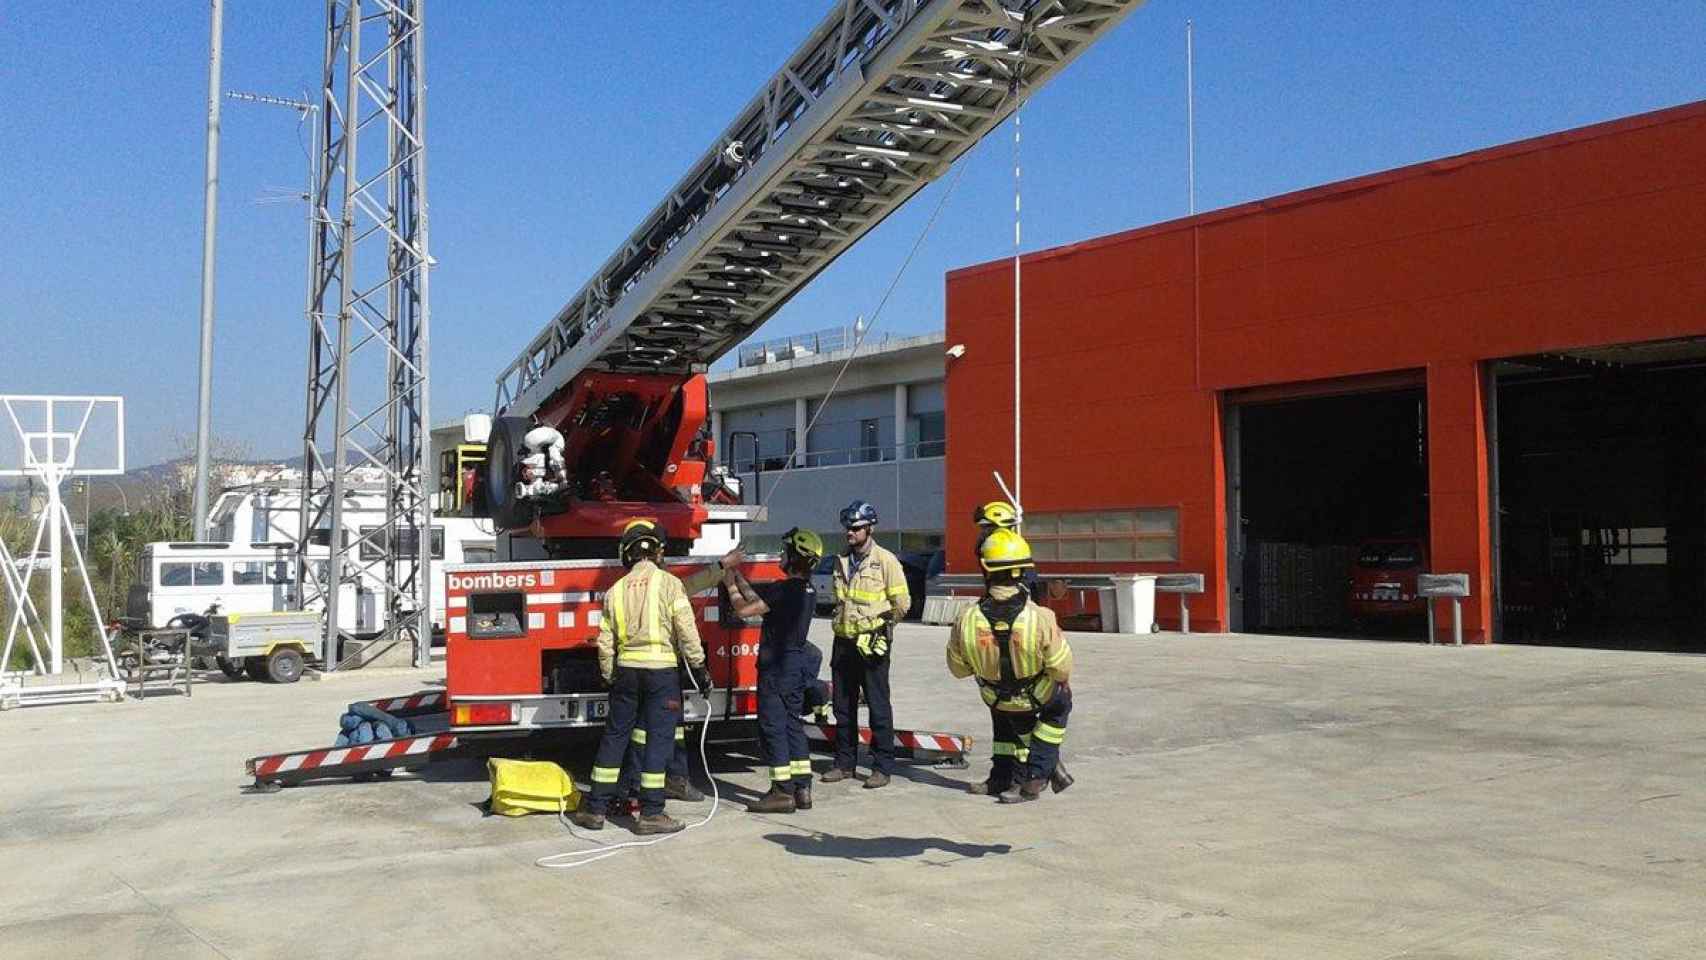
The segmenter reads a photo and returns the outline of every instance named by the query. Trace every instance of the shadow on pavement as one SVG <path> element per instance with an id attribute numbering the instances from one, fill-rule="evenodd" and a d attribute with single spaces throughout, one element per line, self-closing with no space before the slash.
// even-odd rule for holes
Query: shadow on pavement
<path id="1" fill-rule="evenodd" d="M 782 846 L 788 852 L 796 855 L 866 861 L 881 859 L 898 859 L 920 856 L 931 850 L 941 851 L 964 859 L 977 859 L 989 855 L 1004 855 L 1012 852 L 1012 846 L 1006 843 L 989 845 L 956 842 L 940 837 L 904 837 L 898 836 L 864 837 L 841 836 L 819 832 L 801 834 L 785 833 L 765 834 L 764 839 Z"/>

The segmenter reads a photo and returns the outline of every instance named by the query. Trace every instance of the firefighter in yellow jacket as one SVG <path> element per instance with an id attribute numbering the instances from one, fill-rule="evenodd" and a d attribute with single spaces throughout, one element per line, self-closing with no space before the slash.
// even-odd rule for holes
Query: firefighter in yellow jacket
<path id="1" fill-rule="evenodd" d="M 592 770 L 592 788 L 588 802 L 572 815 L 573 823 L 588 829 L 601 829 L 611 804 L 617 799 L 622 761 L 631 741 L 643 745 L 640 778 L 641 815 L 634 832 L 645 835 L 678 832 L 685 824 L 664 814 L 666 769 L 675 743 L 674 733 L 680 719 L 682 690 L 679 668 L 684 663 L 697 690 L 709 692 L 710 679 L 689 596 L 721 578 L 722 564 L 717 564 L 684 582 L 661 567 L 665 535 L 653 521 L 636 519 L 626 527 L 619 543 L 620 558 L 629 569 L 605 594 L 597 641 L 600 672 L 610 691 L 608 717 Z"/>
<path id="2" fill-rule="evenodd" d="M 1019 793 L 1003 798 L 1010 802 L 1036 801 L 1055 776 L 1072 704 L 1070 685 L 1072 654 L 1053 612 L 1032 602 L 1024 586 L 1024 572 L 1034 566 L 1029 544 L 1012 529 L 996 529 L 980 541 L 978 552 L 986 583 L 985 596 L 959 616 L 946 648 L 947 667 L 955 678 L 974 677 L 992 718 L 993 764 L 987 780 L 967 787 L 975 795 L 1000 795 L 1016 786 Z"/>
<path id="3" fill-rule="evenodd" d="M 904 618 L 911 604 L 904 570 L 895 555 L 875 542 L 874 531 L 878 518 L 874 505 L 860 499 L 841 511 L 840 519 L 846 534 L 847 549 L 837 557 L 833 573 L 835 608 L 832 621 L 834 640 L 831 661 L 836 738 L 833 768 L 822 777 L 826 784 L 856 777 L 858 737 L 858 699 L 862 690 L 867 704 L 871 733 L 872 772 L 863 784 L 868 790 L 888 785 L 894 766 L 894 731 L 889 675 L 889 650 L 893 625 Z"/>

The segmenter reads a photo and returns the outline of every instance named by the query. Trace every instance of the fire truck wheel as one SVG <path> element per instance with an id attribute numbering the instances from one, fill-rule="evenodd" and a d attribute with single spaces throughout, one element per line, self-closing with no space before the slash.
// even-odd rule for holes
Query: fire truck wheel
<path id="1" fill-rule="evenodd" d="M 304 659 L 301 653 L 293 648 L 283 647 L 275 650 L 267 659 L 267 671 L 269 679 L 276 683 L 293 683 L 300 679 L 304 668 Z"/>
<path id="2" fill-rule="evenodd" d="M 244 675 L 244 665 L 223 656 L 216 656 L 215 661 L 220 671 L 231 680 L 241 680 Z"/>
<path id="3" fill-rule="evenodd" d="M 527 419 L 515 417 L 498 417 L 493 422 L 489 440 L 489 449 L 486 480 L 486 501 L 495 526 L 501 530 L 518 529 L 527 525 L 532 518 L 516 500 L 514 487 L 517 479 L 514 471 L 524 452 L 523 438 L 532 425 Z"/>
<path id="4" fill-rule="evenodd" d="M 243 667 L 251 679 L 260 682 L 267 682 L 267 658 L 254 656 L 244 658 Z"/>

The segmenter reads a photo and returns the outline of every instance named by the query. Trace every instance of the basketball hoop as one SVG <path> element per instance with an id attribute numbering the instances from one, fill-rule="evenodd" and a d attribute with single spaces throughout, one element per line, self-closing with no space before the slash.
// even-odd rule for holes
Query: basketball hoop
<path id="1" fill-rule="evenodd" d="M 0 395 L 0 477 L 27 477 L 40 484 L 46 495 L 27 556 L 20 561 L 0 542 L 1 579 L 10 610 L 4 647 L 0 649 L 0 709 L 20 704 L 122 699 L 123 691 L 104 618 L 101 613 L 74 524 L 62 496 L 63 483 L 70 478 L 123 475 L 124 470 L 122 397 Z M 64 668 L 64 583 L 66 534 L 105 660 L 107 677 L 93 683 L 53 686 L 24 685 L 22 675 L 6 672 L 20 632 L 30 652 L 35 676 L 60 676 Z M 29 591 L 37 569 L 45 569 L 49 584 L 47 609 L 39 609 Z"/>

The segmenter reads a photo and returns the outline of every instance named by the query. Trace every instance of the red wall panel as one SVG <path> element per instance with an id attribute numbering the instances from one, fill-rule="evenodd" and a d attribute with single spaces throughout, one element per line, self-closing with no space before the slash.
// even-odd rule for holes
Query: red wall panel
<path id="1" fill-rule="evenodd" d="M 1466 609 L 1466 631 L 1484 641 L 1491 625 L 1484 360 L 1553 350 L 1706 334 L 1706 101 L 1345 182 L 1031 255 L 1023 263 L 1024 506 L 1037 512 L 1131 506 L 1180 507 L 1182 562 L 1140 568 L 1203 571 L 1210 591 L 1192 604 L 1192 618 L 1208 630 L 1224 626 L 1226 613 L 1225 494 L 1218 397 L 1226 390 L 1402 370 L 1427 370 L 1432 552 L 1437 570 L 1469 570 L 1477 598 Z M 947 336 L 968 350 L 949 366 L 948 546 L 953 569 L 975 570 L 969 514 L 975 505 L 999 495 L 990 471 L 1013 475 L 1012 268 L 1006 260 L 953 272 L 947 280 Z"/>

